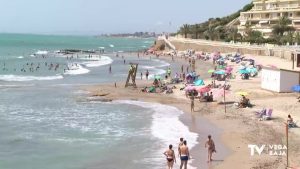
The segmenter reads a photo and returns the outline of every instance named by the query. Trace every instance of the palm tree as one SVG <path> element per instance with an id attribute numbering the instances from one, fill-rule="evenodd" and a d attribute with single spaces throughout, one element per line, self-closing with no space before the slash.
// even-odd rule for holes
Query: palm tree
<path id="1" fill-rule="evenodd" d="M 278 36 L 281 37 L 283 36 L 285 32 L 291 32 L 295 31 L 295 28 L 291 26 L 288 25 L 290 25 L 292 21 L 288 18 L 285 16 L 284 16 L 279 19 L 277 24 L 273 26 L 273 28 L 272 32 L 274 36 Z"/>
<path id="2" fill-rule="evenodd" d="M 234 41 L 234 43 L 239 35 L 238 30 L 238 29 L 234 27 L 232 27 L 227 30 L 227 31 L 229 38 L 230 39 Z"/>
<path id="3" fill-rule="evenodd" d="M 300 45 L 300 33 L 298 31 L 295 36 L 295 42 L 298 44 L 296 45 Z"/>
<path id="4" fill-rule="evenodd" d="M 205 32 L 207 38 L 208 36 L 208 39 L 213 40 L 215 39 L 215 34 L 216 36 L 215 29 L 213 27 L 209 26 L 207 30 Z"/>
<path id="5" fill-rule="evenodd" d="M 195 36 L 195 39 L 198 39 L 199 36 L 198 36 L 201 32 L 201 28 L 199 24 L 194 24 L 196 25 L 192 25 L 191 28 L 192 28 L 192 32 Z"/>
<path id="6" fill-rule="evenodd" d="M 191 26 L 187 24 L 184 24 L 180 29 L 181 34 L 184 35 L 184 38 L 187 38 L 187 36 L 190 32 L 190 28 Z"/>

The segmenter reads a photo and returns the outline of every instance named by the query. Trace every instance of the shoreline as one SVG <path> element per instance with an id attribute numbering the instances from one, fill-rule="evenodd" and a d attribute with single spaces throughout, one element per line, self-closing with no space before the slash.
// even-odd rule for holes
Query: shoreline
<path id="1" fill-rule="evenodd" d="M 231 80 L 232 90 L 237 91 L 246 89 L 254 95 L 249 97 L 251 97 L 251 102 L 255 103 L 256 107 L 252 109 L 233 109 L 229 104 L 227 114 L 224 114 L 223 106 L 219 106 L 219 104 L 214 102 L 210 104 L 196 102 L 195 107 L 201 110 L 196 110 L 195 115 L 207 120 L 218 128 L 222 130 L 220 140 L 222 144 L 230 149 L 228 155 L 216 163 L 218 165 L 208 166 L 216 169 L 231 168 L 235 166 L 243 166 L 243 168 L 256 168 L 262 166 L 267 169 L 274 169 L 276 165 L 278 169 L 284 168 L 285 164 L 283 157 L 278 157 L 265 155 L 252 157 L 250 155 L 250 151 L 248 148 L 248 144 L 259 144 L 268 143 L 281 144 L 284 137 L 284 130 L 281 126 L 286 113 L 281 112 L 285 110 L 279 110 L 280 107 L 276 107 L 276 115 L 275 120 L 259 122 L 254 116 L 253 111 L 260 109 L 260 107 L 269 106 L 274 106 L 274 102 L 283 101 L 281 97 L 294 97 L 294 93 L 288 94 L 278 94 L 260 89 L 259 83 L 260 79 L 258 77 L 247 81 L 242 81 L 237 79 Z M 185 104 L 186 110 L 178 108 L 186 113 L 179 119 L 186 125 L 189 127 L 190 131 L 193 131 L 192 121 L 186 120 L 189 115 L 189 100 L 184 100 L 182 95 L 177 93 L 178 94 L 167 95 L 166 98 L 170 99 L 174 99 L 181 104 Z M 297 143 L 300 139 L 297 130 L 293 130 L 291 134 L 294 138 L 290 142 L 295 145 L 293 146 L 294 150 L 290 150 L 291 161 L 293 166 L 298 166 L 299 164 L 297 160 L 300 148 Z M 198 72 L 206 73 L 207 69 L 204 65 L 213 65 L 209 62 L 197 61 L 196 66 Z M 131 90 L 118 87 L 117 93 L 121 91 L 126 93 L 125 95 L 127 99 L 131 97 L 126 94 L 133 92 Z M 182 58 L 176 58 L 175 63 L 178 64 L 187 65 L 186 61 Z M 162 56 L 158 59 L 167 60 L 172 66 L 174 64 L 169 56 Z M 145 94 L 145 100 L 150 101 L 148 97 L 164 96 L 160 94 Z M 193 153 L 199 151 L 198 148 L 201 148 L 201 141 L 197 146 L 192 149 Z M 264 62 L 275 60 L 271 57 L 264 56 Z M 149 85 L 149 81 L 140 83 L 138 80 L 138 86 L 145 85 L 143 86 Z M 228 99 L 233 101 L 237 99 L 232 93 Z M 205 161 L 201 162 L 193 161 L 192 166 L 199 165 L 196 163 L 205 163 Z M 154 99 L 154 102 L 158 102 L 164 104 L 165 100 L 158 101 Z M 86 88 L 86 90 L 97 93 L 97 90 L 92 90 Z M 103 98 L 111 98 L 111 96 L 106 96 Z M 102 87 L 106 85 L 98 85 L 98 87 Z M 294 111 L 299 109 L 292 109 L 289 111 Z M 201 152 L 202 154 L 206 155 L 206 152 Z M 279 64 L 281 62 L 277 61 L 275 62 Z M 262 98 L 264 102 L 261 104 Z M 174 107 L 178 107 L 176 103 Z M 140 96 L 137 98 L 144 98 Z M 221 100 L 218 98 L 217 102 Z M 198 134 L 202 132 L 199 130 Z M 217 151 L 219 146 L 217 144 Z M 120 94 L 117 98 L 119 99 Z"/>
<path id="2" fill-rule="evenodd" d="M 197 114 L 193 114 L 189 113 L 189 104 L 188 100 L 172 97 L 165 96 L 162 94 L 149 94 L 139 93 L 137 89 L 129 88 L 124 88 L 118 87 L 116 93 L 114 85 L 100 84 L 102 85 L 98 85 L 81 87 L 81 89 L 89 91 L 93 95 L 102 95 L 101 92 L 99 94 L 99 89 L 104 90 L 110 94 L 100 98 L 96 97 L 94 101 L 116 101 L 120 100 L 137 101 L 145 102 L 150 103 L 156 103 L 168 106 L 174 107 L 179 110 L 183 112 L 183 114 L 179 116 L 178 120 L 186 126 L 187 126 L 190 132 L 198 134 L 197 143 L 191 150 L 192 162 L 188 163 L 194 168 L 209 168 L 220 164 L 221 160 L 215 162 L 210 165 L 207 164 L 207 150 L 203 147 L 208 134 L 213 134 L 213 138 L 217 145 L 217 149 L 221 151 L 217 155 L 218 159 L 226 158 L 229 154 L 229 150 L 223 143 L 221 139 L 221 129 L 211 122 Z M 166 145 L 173 144 L 175 153 L 176 153 L 176 158 L 178 154 L 177 151 L 177 142 L 173 143 L 166 143 Z M 178 165 L 180 160 L 177 158 L 177 164 Z M 126 93 L 130 92 L 130 94 Z M 208 131 L 211 130 L 212 132 Z M 144 84 L 144 82 L 141 83 Z M 178 140 L 179 143 L 179 137 Z"/>

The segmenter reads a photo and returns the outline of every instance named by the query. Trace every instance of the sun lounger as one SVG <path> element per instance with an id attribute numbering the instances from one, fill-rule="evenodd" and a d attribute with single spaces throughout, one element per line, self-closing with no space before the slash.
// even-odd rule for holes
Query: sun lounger
<path id="1" fill-rule="evenodd" d="M 290 128 L 296 128 L 297 126 L 297 122 L 291 122 L 293 123 L 289 123 L 288 126 Z"/>
<path id="2" fill-rule="evenodd" d="M 265 115 L 266 115 L 267 110 L 264 108 L 260 111 L 255 112 L 257 117 L 260 118 L 261 118 Z"/>
<path id="3" fill-rule="evenodd" d="M 271 120 L 272 116 L 272 109 L 269 109 L 267 113 L 265 114 L 267 115 L 263 115 L 262 120 Z"/>

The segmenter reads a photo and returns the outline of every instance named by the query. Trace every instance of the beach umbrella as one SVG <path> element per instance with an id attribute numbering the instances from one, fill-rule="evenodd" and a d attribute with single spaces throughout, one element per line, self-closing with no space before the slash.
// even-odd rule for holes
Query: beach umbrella
<path id="1" fill-rule="evenodd" d="M 239 70 L 239 73 L 242 74 L 247 74 L 251 73 L 247 70 L 245 69 Z"/>
<path id="2" fill-rule="evenodd" d="M 194 82 L 195 86 L 200 86 L 205 85 L 203 80 L 202 79 L 198 79 L 198 80 Z"/>
<path id="3" fill-rule="evenodd" d="M 225 89 L 225 93 L 223 88 L 214 88 L 216 89 L 211 89 L 211 91 L 213 94 L 214 98 L 224 97 L 224 93 L 226 95 L 230 94 L 230 91 L 226 90 Z"/>
<path id="4" fill-rule="evenodd" d="M 161 76 L 159 75 L 155 75 L 154 78 L 158 80 L 162 79 L 161 78 Z"/>
<path id="5" fill-rule="evenodd" d="M 296 85 L 292 87 L 292 90 L 296 92 L 300 92 L 300 85 Z"/>
<path id="6" fill-rule="evenodd" d="M 236 93 L 237 95 L 241 95 L 246 96 L 250 94 L 247 92 L 241 91 Z"/>
<path id="7" fill-rule="evenodd" d="M 207 71 L 209 72 L 207 73 L 211 73 L 215 72 L 215 70 L 211 69 Z"/>
<path id="8" fill-rule="evenodd" d="M 233 67 L 229 66 L 228 65 L 225 69 L 226 71 L 230 71 L 230 73 L 233 69 Z"/>
<path id="9" fill-rule="evenodd" d="M 188 85 L 190 86 L 186 86 L 184 90 L 186 91 L 190 91 L 195 90 L 195 86 L 194 86 Z"/>
<path id="10" fill-rule="evenodd" d="M 219 70 L 213 73 L 215 74 L 222 75 L 226 74 L 227 73 L 223 70 Z"/>
<path id="11" fill-rule="evenodd" d="M 257 71 L 258 73 L 257 68 L 253 68 L 255 67 L 251 68 L 247 68 L 246 71 L 248 71 L 250 73 L 257 73 Z"/>
<path id="12" fill-rule="evenodd" d="M 200 93 L 205 93 L 210 91 L 211 90 L 210 87 L 207 86 L 203 87 L 197 87 L 194 89 Z"/>

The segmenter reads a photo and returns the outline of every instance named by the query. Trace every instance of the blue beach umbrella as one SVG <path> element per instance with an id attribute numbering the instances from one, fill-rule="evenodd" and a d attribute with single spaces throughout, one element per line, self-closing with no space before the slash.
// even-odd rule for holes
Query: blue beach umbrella
<path id="1" fill-rule="evenodd" d="M 257 68 L 247 68 L 246 71 L 248 71 L 250 73 L 257 73 L 257 71 L 258 73 Z"/>
<path id="2" fill-rule="evenodd" d="M 292 90 L 296 92 L 300 92 L 300 85 L 296 85 L 292 87 Z"/>
<path id="3" fill-rule="evenodd" d="M 239 70 L 239 73 L 242 74 L 247 74 L 251 73 L 247 70 L 245 69 Z"/>
<path id="4" fill-rule="evenodd" d="M 205 85 L 203 80 L 202 79 L 198 79 L 198 80 L 194 82 L 195 87 L 196 86 L 200 86 Z"/>

